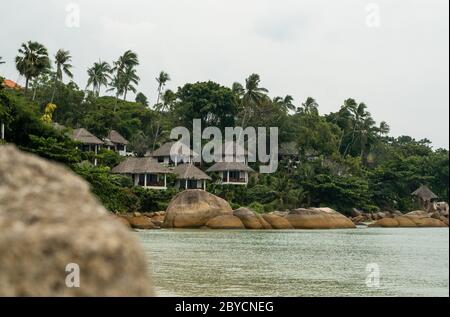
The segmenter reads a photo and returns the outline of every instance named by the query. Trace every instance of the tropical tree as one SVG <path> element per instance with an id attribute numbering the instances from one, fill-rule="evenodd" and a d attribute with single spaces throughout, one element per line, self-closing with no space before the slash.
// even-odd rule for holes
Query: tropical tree
<path id="1" fill-rule="evenodd" d="M 304 114 L 318 114 L 318 108 L 319 106 L 317 102 L 314 98 L 310 97 L 308 97 L 306 101 L 307 102 L 302 103 L 302 105 L 298 108 L 297 109 L 297 113 Z"/>
<path id="2" fill-rule="evenodd" d="M 108 83 L 111 78 L 110 74 L 111 72 L 111 66 L 106 62 L 99 61 L 98 63 L 94 63 L 93 67 L 89 68 L 87 72 L 89 77 L 88 82 L 86 88 L 87 90 L 91 85 L 93 88 L 93 90 L 97 97 L 99 96 L 102 85 L 103 86 L 107 87 Z"/>
<path id="3" fill-rule="evenodd" d="M 244 111 L 242 121 L 242 127 L 245 127 L 246 120 L 250 117 L 255 108 L 262 104 L 262 102 L 268 98 L 267 95 L 268 91 L 266 88 L 260 87 L 260 76 L 257 74 L 252 74 L 246 79 L 246 83 L 243 96 L 242 97 L 242 104 L 244 108 L 243 111 Z M 234 85 L 237 90 L 239 91 L 239 85 Z"/>
<path id="4" fill-rule="evenodd" d="M 72 56 L 71 56 L 69 51 L 66 51 L 62 49 L 61 49 L 59 50 L 58 50 L 55 56 L 56 73 L 55 74 L 55 82 L 53 91 L 50 104 L 51 103 L 52 105 L 56 91 L 56 87 L 59 82 L 62 82 L 63 76 L 63 74 L 67 75 L 69 78 L 73 78 L 73 75 L 71 71 L 72 66 L 70 63 L 72 59 Z"/>
<path id="5" fill-rule="evenodd" d="M 114 73 L 114 77 L 110 85 L 112 87 L 108 90 L 111 91 L 116 90 L 116 97 L 117 99 L 120 95 L 124 95 L 124 101 L 126 98 L 127 92 L 130 90 L 134 92 L 135 88 L 133 84 L 138 84 L 139 78 L 136 74 L 135 68 L 139 63 L 138 57 L 136 53 L 130 50 L 128 50 L 113 63 L 113 67 L 112 72 Z"/>
<path id="6" fill-rule="evenodd" d="M 135 101 L 138 103 L 140 103 L 146 106 L 149 106 L 148 99 L 142 92 L 139 92 L 136 96 Z"/>
<path id="7" fill-rule="evenodd" d="M 127 95 L 128 91 L 132 91 L 134 94 L 137 91 L 135 86 L 133 85 L 138 85 L 140 79 L 137 75 L 136 73 L 136 69 L 132 67 L 126 67 L 125 72 L 123 73 L 121 82 L 123 86 L 123 88 L 122 86 L 124 96 L 123 99 L 125 102 Z"/>
<path id="8" fill-rule="evenodd" d="M 156 79 L 156 80 L 158 84 L 158 95 L 156 104 L 158 105 L 162 96 L 162 91 L 168 81 L 172 80 L 171 79 L 169 74 L 163 71 L 161 71 L 159 75 Z"/>
<path id="9" fill-rule="evenodd" d="M 273 103 L 282 109 L 285 113 L 289 113 L 289 111 L 294 111 L 297 109 L 296 108 L 293 103 L 294 99 L 292 96 L 288 95 L 283 98 L 284 97 L 276 97 L 273 99 Z"/>
<path id="10" fill-rule="evenodd" d="M 47 49 L 41 44 L 37 42 L 30 41 L 22 44 L 19 50 L 19 55 L 15 58 L 16 67 L 20 74 L 26 78 L 25 91 L 26 92 L 28 91 L 29 83 L 33 78 L 35 78 L 50 68 L 50 62 Z"/>
<path id="11" fill-rule="evenodd" d="M 158 113 L 158 115 L 161 115 L 172 107 L 176 99 L 177 98 L 175 93 L 171 90 L 168 90 L 163 93 L 162 97 L 162 102 L 158 102 L 155 107 L 155 109 Z M 154 137 L 152 150 L 154 151 L 155 150 L 157 141 L 161 134 L 161 120 L 157 120 L 157 124 L 156 128 L 155 137 Z"/>

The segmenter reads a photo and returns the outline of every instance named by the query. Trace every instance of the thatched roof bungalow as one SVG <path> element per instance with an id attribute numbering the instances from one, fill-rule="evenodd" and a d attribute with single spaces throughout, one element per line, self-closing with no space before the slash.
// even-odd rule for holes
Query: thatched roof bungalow
<path id="1" fill-rule="evenodd" d="M 177 166 L 173 171 L 177 176 L 176 187 L 180 189 L 201 189 L 206 190 L 206 182 L 211 180 L 211 178 L 201 170 L 195 166 L 191 164 L 183 164 Z"/>
<path id="2" fill-rule="evenodd" d="M 194 157 L 199 155 L 193 151 L 186 145 L 180 142 L 169 142 L 164 144 L 156 150 L 152 152 L 149 151 L 145 156 L 154 158 L 160 163 L 166 165 L 172 165 L 176 166 L 180 164 L 189 164 L 193 162 Z"/>
<path id="3" fill-rule="evenodd" d="M 129 157 L 124 161 L 117 166 L 112 169 L 113 173 L 124 175 L 131 177 L 135 186 L 140 186 L 145 188 L 154 189 L 167 189 L 167 174 L 172 173 L 169 169 L 161 165 L 156 161 L 152 158 L 147 157 L 143 158 Z"/>
<path id="4" fill-rule="evenodd" d="M 438 196 L 434 193 L 431 190 L 428 186 L 422 185 L 417 190 L 412 193 L 412 195 L 417 197 L 419 201 L 420 207 L 425 210 L 429 210 L 432 206 L 432 202 L 433 202 L 438 199 Z"/>
<path id="5" fill-rule="evenodd" d="M 206 171 L 209 173 L 219 173 L 221 177 L 221 183 L 224 185 L 247 185 L 249 180 L 249 174 L 255 171 L 247 165 L 243 163 L 239 162 L 218 162 L 211 167 Z"/>
<path id="6" fill-rule="evenodd" d="M 120 133 L 115 130 L 111 130 L 107 136 L 107 137 L 103 139 L 103 140 L 108 148 L 117 152 L 122 156 L 126 156 L 128 155 L 127 150 L 127 146 L 129 143 L 129 141 L 123 137 Z"/>

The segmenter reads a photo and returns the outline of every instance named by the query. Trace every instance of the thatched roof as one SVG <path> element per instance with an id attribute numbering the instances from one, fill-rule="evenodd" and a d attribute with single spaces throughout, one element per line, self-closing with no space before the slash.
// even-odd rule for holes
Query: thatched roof
<path id="1" fill-rule="evenodd" d="M 164 144 L 158 149 L 153 152 L 147 153 L 146 156 L 155 157 L 166 157 L 171 156 L 171 152 L 172 148 L 175 144 L 179 146 L 178 151 L 173 154 L 177 154 L 181 156 L 196 156 L 198 155 L 194 152 L 188 147 L 182 143 L 180 142 L 169 142 Z"/>
<path id="2" fill-rule="evenodd" d="M 114 146 L 116 145 L 109 139 L 108 138 L 104 138 L 103 141 L 105 145 L 113 147 Z"/>
<path id="3" fill-rule="evenodd" d="M 233 171 L 255 172 L 254 171 L 254 170 L 248 166 L 242 163 L 238 162 L 219 162 L 214 165 L 207 170 L 207 172 L 214 172 Z"/>
<path id="4" fill-rule="evenodd" d="M 417 196 L 423 200 L 424 201 L 429 201 L 434 199 L 438 199 L 438 196 L 431 191 L 427 186 L 423 185 L 422 186 L 412 193 L 412 195 Z"/>
<path id="5" fill-rule="evenodd" d="M 112 169 L 112 172 L 118 174 L 143 174 L 148 173 L 163 174 L 167 174 L 172 172 L 163 166 L 159 164 L 154 159 L 146 157 L 147 158 L 139 158 L 131 157 L 128 158 L 117 166 Z"/>
<path id="6" fill-rule="evenodd" d="M 211 180 L 211 177 L 210 177 L 201 170 L 195 166 L 191 164 L 182 164 L 184 165 L 179 165 L 172 171 L 177 175 L 177 179 L 202 180 Z"/>
<path id="7" fill-rule="evenodd" d="M 124 138 L 120 133 L 114 130 L 111 130 L 106 138 L 112 142 L 112 143 L 117 144 L 124 145 L 128 145 L 129 143 L 129 141 Z"/>
<path id="8" fill-rule="evenodd" d="M 74 140 L 83 143 L 83 144 L 100 145 L 104 144 L 104 142 L 91 133 L 85 129 L 83 128 L 73 130 L 72 136 Z"/>

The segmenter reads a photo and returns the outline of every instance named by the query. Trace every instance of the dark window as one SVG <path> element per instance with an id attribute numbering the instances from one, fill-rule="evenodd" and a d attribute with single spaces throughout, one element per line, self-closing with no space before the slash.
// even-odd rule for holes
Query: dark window
<path id="1" fill-rule="evenodd" d="M 145 176 L 144 174 L 140 174 L 139 177 L 139 185 L 141 186 L 145 186 Z"/>

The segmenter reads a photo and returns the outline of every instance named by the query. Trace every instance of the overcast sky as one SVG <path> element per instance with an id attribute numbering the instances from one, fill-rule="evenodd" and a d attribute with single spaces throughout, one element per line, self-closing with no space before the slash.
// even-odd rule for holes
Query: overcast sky
<path id="1" fill-rule="evenodd" d="M 30 40 L 39 41 L 46 45 L 52 57 L 59 48 L 70 50 L 73 56 L 75 80 L 83 89 L 87 81 L 86 69 L 100 59 L 111 62 L 128 49 L 135 50 L 139 55 L 141 64 L 138 69 L 141 80 L 139 89 L 155 103 L 157 86 L 155 78 L 162 69 L 173 77 L 167 88 L 175 89 L 187 82 L 212 80 L 228 86 L 237 81 L 243 82 L 250 73 L 260 73 L 263 86 L 269 89 L 271 96 L 291 94 L 298 105 L 310 95 L 318 100 L 322 114 L 337 111 L 344 100 L 350 97 L 366 103 L 377 121 L 386 120 L 391 126 L 391 134 L 395 136 L 407 134 L 419 139 L 430 138 L 436 147 L 449 147 L 449 0 L 220 0 L 87 0 L 73 1 L 51 0 L 15 0 L 2 2 L 0 12 L 0 55 L 8 63 L 0 66 L 0 73 L 13 80 L 25 81 L 18 76 L 13 60 L 21 43 Z M 69 3 L 78 4 L 80 9 L 80 27 L 68 27 L 66 10 Z"/>

